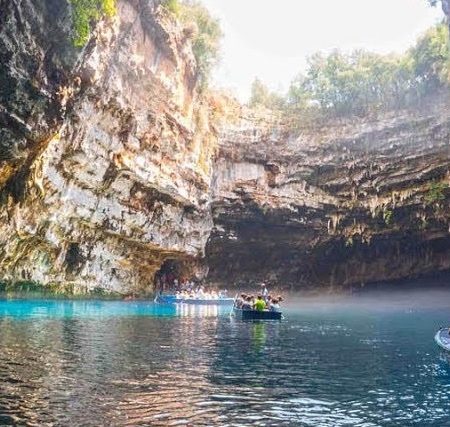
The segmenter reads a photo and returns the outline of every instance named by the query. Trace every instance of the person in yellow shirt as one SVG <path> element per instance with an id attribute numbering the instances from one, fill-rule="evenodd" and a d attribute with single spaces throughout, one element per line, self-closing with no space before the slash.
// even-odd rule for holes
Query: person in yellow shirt
<path id="1" fill-rule="evenodd" d="M 258 295 L 256 300 L 254 304 L 254 309 L 258 311 L 264 311 L 264 310 L 266 307 L 266 303 L 263 298 L 262 295 Z"/>

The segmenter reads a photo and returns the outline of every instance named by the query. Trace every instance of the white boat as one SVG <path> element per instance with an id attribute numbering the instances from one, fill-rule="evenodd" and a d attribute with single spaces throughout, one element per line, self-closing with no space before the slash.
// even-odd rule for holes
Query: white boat
<path id="1" fill-rule="evenodd" d="M 436 334 L 434 338 L 436 342 L 439 346 L 445 350 L 450 351 L 450 328 L 441 328 Z"/>
<path id="2" fill-rule="evenodd" d="M 156 303 L 169 304 L 179 304 L 202 305 L 211 305 L 230 306 L 234 304 L 234 298 L 223 297 L 206 299 L 207 298 L 182 298 L 176 295 L 172 294 L 160 294 L 156 296 L 155 301 Z"/>

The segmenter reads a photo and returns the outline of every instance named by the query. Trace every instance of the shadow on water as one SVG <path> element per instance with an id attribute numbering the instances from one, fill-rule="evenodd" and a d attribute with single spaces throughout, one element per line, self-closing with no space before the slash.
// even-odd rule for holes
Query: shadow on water
<path id="1" fill-rule="evenodd" d="M 378 293 L 349 297 L 335 296 L 293 299 L 286 306 L 286 319 L 280 322 L 244 322 L 229 318 L 229 308 L 157 306 L 148 302 L 60 301 L 0 301 L 0 425 L 72 425 L 95 426 L 152 425 L 210 425 L 363 426 L 450 426 L 450 358 L 433 343 L 436 328 L 450 323 L 450 292 L 426 290 L 426 292 Z"/>

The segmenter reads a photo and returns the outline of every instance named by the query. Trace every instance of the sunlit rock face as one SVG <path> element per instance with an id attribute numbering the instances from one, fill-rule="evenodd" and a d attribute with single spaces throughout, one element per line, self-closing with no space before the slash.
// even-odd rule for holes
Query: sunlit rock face
<path id="1" fill-rule="evenodd" d="M 373 120 L 349 120 L 294 132 L 270 117 L 257 117 L 245 112 L 235 124 L 225 123 L 220 132 L 220 152 L 215 165 L 213 184 L 213 214 L 215 226 L 207 247 L 211 281 L 226 283 L 252 283 L 263 280 L 278 285 L 298 289 L 322 286 L 330 288 L 363 284 L 367 282 L 400 278 L 450 268 L 450 215 L 448 185 L 450 181 L 450 111 L 445 100 L 410 111 L 398 112 Z"/>
<path id="2" fill-rule="evenodd" d="M 195 60 L 181 30 L 158 10 L 151 1 L 119 1 L 117 17 L 110 22 L 100 22 L 87 46 L 81 51 L 72 47 L 71 36 L 70 2 L 30 1 L 9 4 L 4 15 L 3 5 L 0 28 L 2 80 L 11 85 L 11 91 L 1 88 L 0 120 L 9 126 L 2 128 L 2 155 L 0 159 L 2 198 L 0 209 L 0 279 L 37 281 L 46 284 L 55 283 L 70 284 L 83 290 L 97 287 L 122 292 L 151 290 L 155 272 L 166 258 L 185 259 L 201 257 L 212 225 L 209 207 L 212 140 L 208 127 L 208 118 L 195 96 Z M 54 33 L 43 34 L 54 27 Z"/>

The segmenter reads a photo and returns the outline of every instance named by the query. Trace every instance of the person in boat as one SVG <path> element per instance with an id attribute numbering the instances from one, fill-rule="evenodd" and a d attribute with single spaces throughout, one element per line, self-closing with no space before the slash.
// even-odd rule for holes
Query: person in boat
<path id="1" fill-rule="evenodd" d="M 267 288 L 265 283 L 262 283 L 261 286 L 261 294 L 263 299 L 267 302 L 267 297 L 269 296 L 269 292 Z"/>
<path id="2" fill-rule="evenodd" d="M 253 307 L 252 301 L 252 297 L 250 296 L 246 296 L 245 300 L 243 301 L 241 307 L 239 307 L 243 310 L 251 310 Z"/>
<path id="3" fill-rule="evenodd" d="M 281 311 L 280 307 L 279 300 L 275 298 L 274 300 L 273 298 L 270 307 L 270 311 L 277 312 Z"/>
<path id="4" fill-rule="evenodd" d="M 262 295 L 258 295 L 256 300 L 254 304 L 254 309 L 257 311 L 264 311 L 266 307 L 266 303 Z"/>
<path id="5" fill-rule="evenodd" d="M 203 286 L 200 286 L 197 291 L 196 294 L 196 298 L 200 299 L 204 298 L 205 294 L 205 291 Z"/>
<path id="6" fill-rule="evenodd" d="M 246 299 L 246 297 L 244 297 L 244 294 L 240 294 L 242 295 L 236 297 L 235 302 L 235 307 L 241 309 Z"/>
<path id="7" fill-rule="evenodd" d="M 244 293 L 242 294 L 236 298 L 236 300 L 235 304 L 236 308 L 242 308 L 243 303 L 246 301 L 247 296 Z"/>

